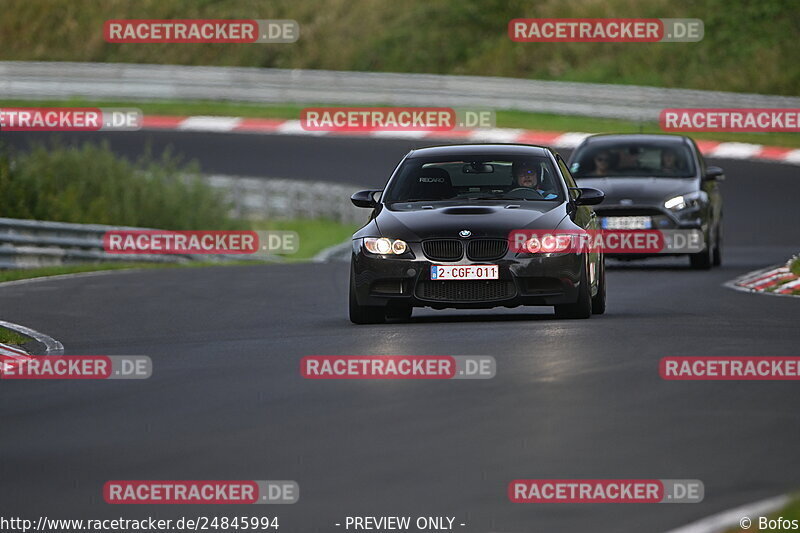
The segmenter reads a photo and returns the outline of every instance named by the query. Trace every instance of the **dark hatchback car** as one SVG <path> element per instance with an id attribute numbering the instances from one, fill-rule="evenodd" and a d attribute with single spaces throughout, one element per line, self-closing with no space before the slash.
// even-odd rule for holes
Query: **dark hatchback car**
<path id="1" fill-rule="evenodd" d="M 722 200 L 718 182 L 724 179 L 722 168 L 707 165 L 693 140 L 685 136 L 648 134 L 612 134 L 589 136 L 575 149 L 569 160 L 569 167 L 574 178 L 580 186 L 595 187 L 606 193 L 603 205 L 596 210 L 602 228 L 612 230 L 633 230 L 644 229 L 673 230 L 678 229 L 699 230 L 703 233 L 704 247 L 702 252 L 689 254 L 691 266 L 699 270 L 721 265 L 722 230 Z M 620 255 L 618 259 L 639 259 L 643 255 Z"/>
<path id="2" fill-rule="evenodd" d="M 560 318 L 585 318 L 605 311 L 605 281 L 604 256 L 599 252 L 554 251 L 518 252 L 509 246 L 509 234 L 514 230 L 597 230 L 597 219 L 590 206 L 602 202 L 603 194 L 596 189 L 578 189 L 561 157 L 548 148 L 526 145 L 477 144 L 433 147 L 410 151 L 395 169 L 384 190 L 363 190 L 351 196 L 354 205 L 373 209 L 368 223 L 353 235 L 349 301 L 350 319 L 358 324 L 383 322 L 387 318 L 409 320 L 413 307 L 450 308 L 481 308 L 552 305 Z"/>

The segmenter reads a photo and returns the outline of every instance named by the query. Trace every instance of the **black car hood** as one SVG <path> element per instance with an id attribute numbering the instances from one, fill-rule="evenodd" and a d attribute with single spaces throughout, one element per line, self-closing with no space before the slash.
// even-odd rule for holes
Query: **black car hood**
<path id="1" fill-rule="evenodd" d="M 614 177 L 604 178 L 596 177 L 594 178 L 580 178 L 577 182 L 580 187 L 590 187 L 599 189 L 605 193 L 605 198 L 600 207 L 619 204 L 624 200 L 630 200 L 632 205 L 653 205 L 662 206 L 665 200 L 675 196 L 685 194 L 691 191 L 697 190 L 699 186 L 697 178 L 647 177 Z"/>
<path id="2" fill-rule="evenodd" d="M 375 221 L 382 236 L 410 241 L 417 241 L 429 238 L 458 238 L 460 230 L 469 230 L 472 237 L 496 237 L 507 238 L 510 231 L 517 229 L 554 229 L 567 216 L 565 203 L 555 204 L 548 202 L 520 202 L 518 208 L 506 208 L 507 204 L 487 203 L 438 206 L 432 209 L 396 209 L 385 206 L 378 215 Z"/>

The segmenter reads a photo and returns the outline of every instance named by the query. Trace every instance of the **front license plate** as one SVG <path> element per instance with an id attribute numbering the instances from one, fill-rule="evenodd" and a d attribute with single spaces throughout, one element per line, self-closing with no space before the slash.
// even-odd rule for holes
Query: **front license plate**
<path id="1" fill-rule="evenodd" d="M 431 265 L 431 280 L 484 280 L 499 279 L 499 269 L 498 265 Z"/>
<path id="2" fill-rule="evenodd" d="M 601 222 L 602 228 L 605 229 L 620 230 L 643 229 L 650 229 L 652 226 L 652 222 L 651 217 L 645 216 L 625 216 L 621 217 L 604 217 Z"/>

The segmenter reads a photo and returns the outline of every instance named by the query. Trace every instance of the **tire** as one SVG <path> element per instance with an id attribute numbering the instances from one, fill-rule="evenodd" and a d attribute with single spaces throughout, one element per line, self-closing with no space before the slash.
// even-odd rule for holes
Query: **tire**
<path id="1" fill-rule="evenodd" d="M 722 238 L 721 220 L 718 224 L 716 234 L 715 244 L 712 261 L 713 266 L 721 266 L 722 262 L 721 254 Z"/>
<path id="2" fill-rule="evenodd" d="M 408 305 L 403 305 L 391 306 L 392 305 L 386 307 L 386 318 L 391 319 L 397 320 L 402 322 L 406 322 L 410 320 L 413 312 L 413 307 Z"/>
<path id="3" fill-rule="evenodd" d="M 384 323 L 386 319 L 386 311 L 385 307 L 379 306 L 363 306 L 358 303 L 355 292 L 355 288 L 352 271 L 351 273 L 349 296 L 349 317 L 352 323 L 357 324 L 377 324 Z"/>
<path id="4" fill-rule="evenodd" d="M 592 313 L 592 301 L 588 279 L 587 267 L 585 265 L 582 270 L 578 293 L 578 297 L 576 303 L 555 305 L 555 313 L 557 318 L 574 319 L 583 319 L 590 318 Z"/>
<path id="5" fill-rule="evenodd" d="M 713 261 L 713 252 L 714 244 L 709 237 L 706 241 L 707 245 L 703 251 L 695 254 L 689 254 L 691 268 L 697 270 L 708 270 L 711 268 Z"/>
<path id="6" fill-rule="evenodd" d="M 598 280 L 598 290 L 596 295 L 591 300 L 591 304 L 592 314 L 601 315 L 605 313 L 606 307 L 606 284 L 605 261 L 605 257 L 603 257 L 600 262 L 600 274 Z"/>

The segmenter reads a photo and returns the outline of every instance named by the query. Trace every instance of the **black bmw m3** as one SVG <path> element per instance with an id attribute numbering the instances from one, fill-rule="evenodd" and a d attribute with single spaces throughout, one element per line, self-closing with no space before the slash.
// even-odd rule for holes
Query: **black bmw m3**
<path id="1" fill-rule="evenodd" d="M 350 320 L 357 324 L 378 323 L 390 319 L 409 320 L 414 307 L 449 308 L 481 308 L 531 306 L 554 306 L 558 318 L 585 318 L 605 312 L 605 262 L 602 252 L 575 250 L 548 243 L 520 249 L 509 245 L 509 235 L 516 230 L 573 231 L 598 229 L 597 218 L 590 206 L 602 202 L 604 193 L 596 189 L 577 187 L 562 157 L 548 148 L 528 145 L 470 144 L 426 148 L 410 151 L 397 167 L 383 190 L 363 190 L 351 196 L 354 205 L 372 209 L 368 223 L 353 235 L 349 303 Z"/>

